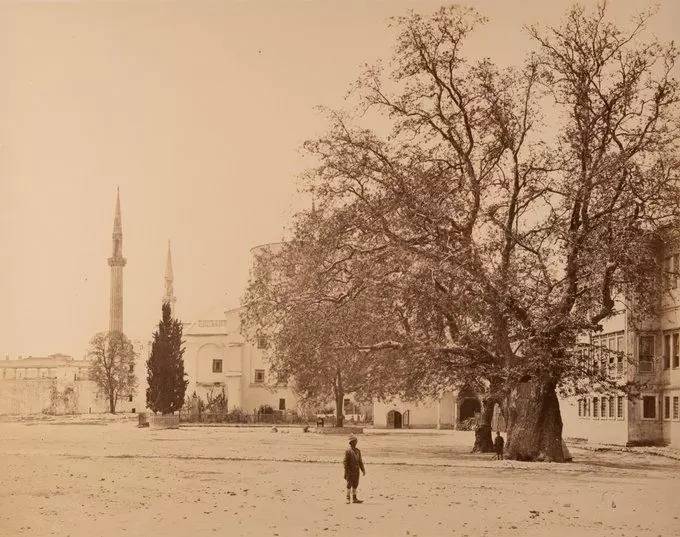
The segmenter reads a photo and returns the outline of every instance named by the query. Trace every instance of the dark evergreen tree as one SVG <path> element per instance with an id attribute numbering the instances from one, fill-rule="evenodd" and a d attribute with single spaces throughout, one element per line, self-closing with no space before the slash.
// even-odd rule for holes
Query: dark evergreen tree
<path id="1" fill-rule="evenodd" d="M 188 382 L 185 378 L 183 359 L 184 348 L 182 338 L 182 325 L 180 321 L 172 317 L 170 303 L 164 303 L 162 307 L 162 319 L 159 324 L 158 330 L 154 332 L 151 354 L 147 362 L 147 375 L 148 387 L 146 393 L 147 407 L 153 411 L 168 414 L 180 410 L 184 403 L 185 393 Z"/>

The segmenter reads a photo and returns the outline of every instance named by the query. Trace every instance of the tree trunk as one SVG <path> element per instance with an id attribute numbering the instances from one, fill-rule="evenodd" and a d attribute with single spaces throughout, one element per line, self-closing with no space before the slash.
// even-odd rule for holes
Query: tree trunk
<path id="1" fill-rule="evenodd" d="M 344 423 L 343 405 L 344 399 L 344 391 L 343 387 L 341 374 L 338 369 L 336 376 L 336 380 L 334 388 L 335 396 L 336 414 L 336 418 L 335 427 L 343 427 Z"/>
<path id="2" fill-rule="evenodd" d="M 336 395 L 336 420 L 335 427 L 343 427 L 344 423 L 343 406 L 343 402 L 344 394 L 337 392 Z"/>
<path id="3" fill-rule="evenodd" d="M 472 452 L 476 452 L 485 453 L 494 452 L 494 448 L 491 428 L 493 415 L 496 402 L 492 398 L 482 400 L 481 423 L 476 426 L 475 433 L 475 441 Z"/>
<path id="4" fill-rule="evenodd" d="M 565 462 L 565 458 L 562 446 L 562 421 L 554 382 L 546 379 L 532 378 L 518 384 L 509 394 L 507 412 L 508 439 L 505 451 L 507 458 L 515 460 L 534 461 Z"/>
<path id="5" fill-rule="evenodd" d="M 115 400 L 113 394 L 109 394 L 109 402 L 110 412 L 111 414 L 115 414 Z"/>

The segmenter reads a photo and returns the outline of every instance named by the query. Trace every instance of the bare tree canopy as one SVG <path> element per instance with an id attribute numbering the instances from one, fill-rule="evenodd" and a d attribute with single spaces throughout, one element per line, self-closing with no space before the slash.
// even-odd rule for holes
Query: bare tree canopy
<path id="1" fill-rule="evenodd" d="M 401 378 L 400 392 L 427 394 L 448 386 L 478 380 L 488 386 L 487 405 L 502 404 L 509 424 L 508 452 L 512 458 L 563 460 L 557 389 L 575 389 L 584 379 L 603 380 L 587 360 L 578 359 L 573 350 L 581 333 L 601 330 L 601 322 L 633 302 L 636 316 L 648 314 L 659 304 L 653 292 L 659 274 L 656 250 L 678 218 L 678 94 L 675 45 L 663 45 L 645 33 L 649 12 L 635 18 L 631 29 L 621 30 L 607 18 L 606 3 L 591 12 L 575 5 L 557 28 L 528 28 L 535 46 L 521 66 L 501 69 L 490 60 L 465 57 L 465 39 L 485 23 L 476 10 L 457 6 L 444 7 L 427 17 L 414 13 L 393 20 L 398 33 L 394 56 L 384 64 L 368 67 L 352 89 L 359 104 L 352 110 L 330 113 L 329 133 L 305 145 L 321 164 L 306 176 L 324 219 L 343 223 L 321 249 L 333 249 L 336 259 L 349 259 L 343 300 L 359 300 L 363 294 L 380 296 L 387 312 L 400 311 L 401 322 L 390 322 L 389 339 L 367 329 L 353 347 L 384 354 Z M 389 133 L 365 127 L 361 119 L 370 113 L 389 123 Z M 314 280 L 323 268 L 311 264 L 305 277 Z M 374 324 L 369 315 L 363 327 Z"/>

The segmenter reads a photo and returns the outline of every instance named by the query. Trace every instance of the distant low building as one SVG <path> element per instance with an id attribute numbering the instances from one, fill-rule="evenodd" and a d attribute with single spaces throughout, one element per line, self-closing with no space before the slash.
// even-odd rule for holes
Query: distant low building
<path id="1" fill-rule="evenodd" d="M 100 397 L 96 383 L 89 378 L 90 360 L 77 360 L 65 354 L 53 354 L 45 357 L 31 357 L 0 360 L 0 414 L 25 415 L 40 413 L 50 413 L 59 414 L 72 413 L 105 412 L 109 410 L 106 398 Z M 118 410 L 122 412 L 131 411 L 135 402 L 133 393 L 118 402 Z"/>
<path id="2" fill-rule="evenodd" d="M 373 406 L 373 423 L 376 428 L 422 428 L 453 429 L 466 428 L 465 424 L 467 420 L 478 418 L 481 410 L 481 403 L 479 395 L 469 390 L 445 392 L 439 399 L 426 399 L 419 401 L 406 401 L 396 398 L 386 402 L 375 402 Z"/>

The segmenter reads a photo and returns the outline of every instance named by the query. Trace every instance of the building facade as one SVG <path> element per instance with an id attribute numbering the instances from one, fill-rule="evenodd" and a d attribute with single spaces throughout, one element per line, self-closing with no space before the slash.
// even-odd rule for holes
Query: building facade
<path id="1" fill-rule="evenodd" d="M 479 417 L 481 409 L 481 401 L 478 394 L 470 390 L 461 390 L 459 391 L 447 391 L 439 399 L 427 399 L 415 402 L 404 401 L 398 398 L 385 402 L 375 402 L 373 406 L 373 420 L 375 428 L 421 428 L 454 429 L 464 428 L 467 420 Z"/>
<path id="2" fill-rule="evenodd" d="M 264 405 L 270 406 L 273 410 L 288 411 L 298 410 L 298 402 L 291 387 L 276 384 L 268 369 L 264 355 L 267 345 L 266 338 L 259 338 L 254 345 L 241 332 L 240 308 L 225 310 L 219 309 L 206 315 L 202 319 L 184 323 L 184 333 L 185 342 L 184 364 L 189 382 L 186 393 L 189 397 L 195 393 L 205 401 L 209 393 L 217 395 L 223 391 L 227 397 L 229 411 L 238 408 L 251 414 Z M 274 243 L 251 248 L 251 270 L 261 254 L 279 251 L 281 243 Z"/>
<path id="3" fill-rule="evenodd" d="M 587 336 L 588 359 L 592 360 L 593 366 L 601 368 L 620 388 L 607 391 L 595 391 L 561 401 L 565 437 L 585 438 L 593 442 L 627 445 L 644 444 L 665 444 L 680 448 L 680 281 L 678 277 L 680 270 L 680 253 L 677 246 L 668 246 L 660 253 L 663 288 L 659 294 L 660 307 L 658 316 L 634 324 L 630 312 L 635 306 L 622 300 L 618 313 L 603 323 L 603 332 Z M 628 382 L 635 386 L 633 393 L 628 394 L 622 389 Z"/>
<path id="4" fill-rule="evenodd" d="M 54 354 L 46 357 L 7 358 L 0 361 L 0 414 L 19 415 L 26 415 L 42 413 L 53 414 L 97 413 L 108 411 L 108 400 L 100 396 L 98 386 L 89 377 L 90 360 L 77 360 L 70 356 L 59 354 Z M 139 404 L 135 394 L 129 394 L 119 400 L 117 410 L 123 412 L 134 412 Z"/>
<path id="5" fill-rule="evenodd" d="M 207 318 L 192 322 L 184 323 L 184 334 L 185 342 L 184 365 L 189 383 L 186 392 L 188 396 L 195 394 L 205 401 L 210 393 L 216 395 L 223 391 L 227 397 L 229 410 L 239 409 L 251 414 L 264 405 L 270 406 L 275 410 L 288 411 L 297 409 L 297 400 L 291 388 L 287 386 L 276 385 L 269 373 L 263 354 L 267 344 L 261 337 L 257 344 L 249 343 L 241 333 L 240 307 L 211 315 Z"/>

